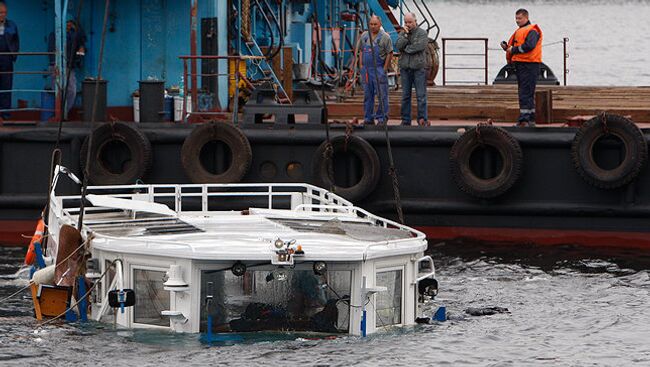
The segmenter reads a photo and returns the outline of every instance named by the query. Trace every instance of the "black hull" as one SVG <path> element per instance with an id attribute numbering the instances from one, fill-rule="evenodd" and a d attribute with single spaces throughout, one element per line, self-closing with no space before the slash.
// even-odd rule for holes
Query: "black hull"
<path id="1" fill-rule="evenodd" d="M 398 173 L 402 205 L 407 224 L 424 229 L 431 238 L 442 239 L 464 237 L 496 242 L 543 243 L 569 243 L 637 247 L 650 247 L 650 171 L 645 167 L 633 182 L 619 189 L 605 190 L 592 187 L 578 175 L 571 160 L 570 149 L 577 128 L 508 129 L 521 145 L 524 155 L 523 174 L 512 189 L 496 199 L 476 199 L 460 191 L 449 172 L 449 153 L 452 145 L 460 135 L 458 127 L 440 126 L 426 128 L 391 126 L 389 130 L 394 158 Z M 0 234 L 9 233 L 17 221 L 34 222 L 45 203 L 51 152 L 56 140 L 57 128 L 50 126 L 0 128 L 1 159 L 0 198 Z M 313 182 L 312 161 L 315 150 L 326 138 L 325 127 L 320 125 L 241 125 L 252 146 L 253 161 L 245 182 Z M 143 180 L 147 183 L 188 183 L 180 158 L 181 146 L 193 126 L 162 124 L 139 124 L 139 129 L 145 133 L 153 146 L 153 166 Z M 377 188 L 364 199 L 354 203 L 372 212 L 394 219 L 396 214 L 392 183 L 388 173 L 388 157 L 384 130 L 377 127 L 355 128 L 352 134 L 365 139 L 374 147 L 380 158 L 382 174 Z M 63 152 L 63 164 L 80 175 L 79 151 L 90 127 L 64 126 L 60 145 Z M 285 168 L 291 163 L 299 163 L 301 168 L 290 177 Z M 345 126 L 332 126 L 332 137 L 345 134 Z M 63 190 L 74 194 L 75 186 L 67 183 Z M 275 175 L 269 175 L 269 164 L 275 165 Z M 5 237 L 4 242 L 20 239 Z M 647 141 L 650 131 L 644 130 Z"/>

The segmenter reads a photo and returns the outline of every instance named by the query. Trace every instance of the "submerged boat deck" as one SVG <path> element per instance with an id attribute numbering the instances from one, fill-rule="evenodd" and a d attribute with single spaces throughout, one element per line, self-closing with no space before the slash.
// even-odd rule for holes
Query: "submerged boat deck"
<path id="1" fill-rule="evenodd" d="M 538 91 L 550 90 L 552 94 L 552 121 L 561 124 L 569 122 L 572 118 L 593 115 L 603 112 L 628 116 L 636 123 L 650 123 L 650 87 L 584 86 L 537 86 Z M 487 86 L 439 86 L 429 87 L 427 92 L 428 114 L 432 123 L 446 125 L 448 120 L 492 119 L 496 122 L 515 122 L 519 114 L 517 87 L 513 85 L 491 85 Z M 359 90 L 355 95 L 339 102 L 328 102 L 328 112 L 331 119 L 363 118 L 363 91 Z M 399 118 L 401 103 L 401 90 L 391 90 L 389 94 L 390 114 L 391 118 Z M 413 91 L 412 102 L 415 114 L 415 94 Z"/>

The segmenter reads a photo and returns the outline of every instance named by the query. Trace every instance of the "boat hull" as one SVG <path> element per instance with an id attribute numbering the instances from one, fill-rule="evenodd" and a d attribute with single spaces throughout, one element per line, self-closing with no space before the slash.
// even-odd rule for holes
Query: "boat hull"
<path id="1" fill-rule="evenodd" d="M 463 192 L 451 177 L 449 159 L 450 149 L 465 127 L 441 125 L 427 128 L 392 126 L 388 129 L 398 175 L 401 204 L 407 224 L 423 229 L 432 240 L 471 239 L 499 243 L 571 244 L 641 248 L 650 248 L 650 239 L 647 219 L 650 215 L 650 171 L 644 166 L 636 179 L 621 188 L 607 190 L 593 187 L 578 174 L 571 159 L 571 144 L 578 129 L 572 128 L 507 129 L 521 145 L 524 159 L 521 177 L 509 191 L 494 199 L 478 199 Z M 0 195 L 0 244 L 28 243 L 20 234 L 31 236 L 37 218 L 45 203 L 51 151 L 56 141 L 56 128 L 51 125 L 0 129 L 0 141 L 3 146 Z M 325 126 L 308 124 L 285 125 L 261 124 L 244 124 L 241 128 L 252 146 L 252 162 L 243 182 L 314 182 L 314 155 L 319 145 L 326 140 Z M 138 128 L 147 136 L 152 146 L 152 167 L 142 180 L 147 183 L 190 183 L 181 163 L 181 146 L 194 126 L 173 124 L 138 124 Z M 388 152 L 383 129 L 378 127 L 354 128 L 351 134 L 369 142 L 377 153 L 380 164 L 380 178 L 376 188 L 356 204 L 370 211 L 389 218 L 396 218 L 396 205 L 392 181 L 388 173 Z M 63 164 L 80 176 L 79 150 L 91 127 L 76 124 L 65 126 L 60 144 L 63 154 Z M 332 125 L 330 137 L 346 134 L 345 125 Z M 66 181 L 61 190 L 76 193 L 79 187 Z M 643 129 L 647 141 L 650 130 Z M 603 154 L 618 154 L 614 151 Z"/>

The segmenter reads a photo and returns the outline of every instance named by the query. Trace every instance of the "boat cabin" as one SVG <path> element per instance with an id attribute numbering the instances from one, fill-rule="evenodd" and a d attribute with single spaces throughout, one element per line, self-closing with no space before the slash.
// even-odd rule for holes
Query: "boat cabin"
<path id="1" fill-rule="evenodd" d="M 284 331 L 336 333 L 364 335 L 396 326 L 414 324 L 421 302 L 436 293 L 435 270 L 431 257 L 424 254 L 427 244 L 425 234 L 395 222 L 375 216 L 329 191 L 307 184 L 190 184 L 186 185 L 138 185 L 89 187 L 81 234 L 90 250 L 86 274 L 96 285 L 90 298 L 90 309 L 94 320 L 105 320 L 129 328 L 154 328 L 193 333 L 238 333 L 254 331 Z M 65 245 L 59 237 L 62 226 L 76 226 L 79 218 L 80 196 L 58 196 L 53 193 L 50 200 L 49 218 L 50 240 L 46 254 L 55 259 Z"/>

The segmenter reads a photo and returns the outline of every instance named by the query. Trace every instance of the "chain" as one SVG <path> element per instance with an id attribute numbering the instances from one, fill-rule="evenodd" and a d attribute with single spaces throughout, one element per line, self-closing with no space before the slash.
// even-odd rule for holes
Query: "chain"
<path id="1" fill-rule="evenodd" d="M 603 111 L 601 114 L 601 118 L 603 123 L 603 131 L 607 136 L 609 133 L 607 122 L 607 117 L 606 112 Z"/>
<path id="2" fill-rule="evenodd" d="M 353 127 L 350 121 L 345 121 L 346 127 L 345 132 L 345 136 L 344 151 L 347 151 L 350 138 L 353 131 Z"/>
<path id="3" fill-rule="evenodd" d="M 374 74 L 377 87 L 377 94 L 382 112 L 385 116 L 383 122 L 387 149 L 389 165 L 388 172 L 392 179 L 392 185 L 398 219 L 401 224 L 404 224 L 404 219 L 400 193 L 398 176 L 394 161 L 390 139 L 388 131 L 389 110 L 388 106 L 384 105 L 382 90 L 380 86 L 377 70 L 378 67 L 375 55 L 375 43 L 372 37 L 372 32 L 368 31 L 369 42 L 370 44 L 373 62 L 373 66 L 375 70 Z M 365 13 L 366 19 L 366 23 L 369 24 L 370 20 L 368 7 L 366 6 Z M 381 65 L 382 69 L 385 65 Z"/>

